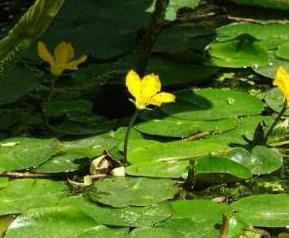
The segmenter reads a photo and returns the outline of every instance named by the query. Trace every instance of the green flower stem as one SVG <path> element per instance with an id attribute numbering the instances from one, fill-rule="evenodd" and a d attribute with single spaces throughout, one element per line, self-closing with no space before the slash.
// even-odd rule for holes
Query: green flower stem
<path id="1" fill-rule="evenodd" d="M 47 104 L 51 102 L 53 95 L 55 87 L 56 82 L 58 79 L 58 77 L 54 76 L 53 76 L 51 80 L 51 84 L 50 85 L 48 94 L 47 99 Z"/>
<path id="2" fill-rule="evenodd" d="M 48 93 L 47 98 L 42 101 L 42 114 L 44 125 L 47 127 L 49 127 L 49 120 L 47 111 L 47 107 L 48 105 L 51 101 L 53 97 L 56 82 L 58 79 L 58 77 L 56 76 L 52 76 L 51 79 Z"/>
<path id="3" fill-rule="evenodd" d="M 124 157 L 123 162 L 125 167 L 127 164 L 127 157 L 128 147 L 128 143 L 130 132 L 133 126 L 133 125 L 135 122 L 138 115 L 139 111 L 140 110 L 136 109 L 129 122 L 126 132 L 124 140 L 124 145 L 123 149 L 124 147 L 123 153 L 124 151 Z"/>
<path id="4" fill-rule="evenodd" d="M 275 127 L 280 120 L 283 115 L 285 112 L 288 106 L 287 101 L 288 100 L 284 100 L 283 108 L 282 109 L 272 124 L 269 129 L 267 133 L 266 134 L 265 139 L 265 143 L 267 143 L 269 137 L 272 133 Z"/>

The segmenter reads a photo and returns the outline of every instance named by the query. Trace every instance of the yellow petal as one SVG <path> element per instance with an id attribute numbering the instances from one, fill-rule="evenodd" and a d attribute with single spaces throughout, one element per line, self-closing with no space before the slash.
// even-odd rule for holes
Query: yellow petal
<path id="1" fill-rule="evenodd" d="M 71 44 L 66 42 L 62 42 L 58 44 L 54 51 L 54 56 L 56 65 L 57 64 L 63 64 L 68 62 L 74 58 L 74 50 Z"/>
<path id="2" fill-rule="evenodd" d="M 148 74 L 150 75 L 146 75 L 141 81 L 141 97 L 144 98 L 149 98 L 155 95 L 159 92 L 160 92 L 161 88 L 161 84 L 160 80 L 158 76 L 154 74 Z"/>
<path id="3" fill-rule="evenodd" d="M 141 87 L 141 80 L 139 76 L 135 71 L 131 70 L 130 70 L 126 76 L 126 86 L 131 95 L 138 100 L 140 99 Z"/>
<path id="4" fill-rule="evenodd" d="M 85 55 L 82 56 L 77 59 L 65 64 L 64 68 L 68 70 L 78 70 L 78 65 L 79 65 L 87 60 L 87 56 Z"/>
<path id="5" fill-rule="evenodd" d="M 281 90 L 284 95 L 285 99 L 286 97 L 287 102 L 289 102 L 289 75 L 285 68 L 281 66 L 277 69 L 277 73 L 274 82 L 273 80 L 273 85 L 278 86 L 280 90 Z"/>
<path id="6" fill-rule="evenodd" d="M 45 44 L 46 43 L 40 42 L 38 42 L 38 54 L 40 58 L 47 62 L 51 65 L 52 65 L 54 60 L 53 59 L 52 55 L 51 54 L 48 50 Z"/>
<path id="7" fill-rule="evenodd" d="M 163 103 L 170 103 L 175 101 L 175 95 L 174 95 L 170 93 L 164 92 L 163 92 L 156 94 L 156 95 L 149 99 L 150 104 L 154 105 L 159 106 Z"/>

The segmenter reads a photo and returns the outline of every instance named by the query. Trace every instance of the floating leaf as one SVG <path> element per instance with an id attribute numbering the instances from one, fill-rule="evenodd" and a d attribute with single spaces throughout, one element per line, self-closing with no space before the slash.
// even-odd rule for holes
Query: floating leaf
<path id="1" fill-rule="evenodd" d="M 71 208 L 63 207 L 51 207 L 47 208 L 32 209 L 23 214 L 16 218 L 7 229 L 5 237 L 8 238 L 20 238 L 31 237 L 52 238 L 50 237 L 67 238 L 76 237 L 84 231 L 93 227 L 97 225 L 95 221 L 91 218 L 83 213 Z"/>
<path id="2" fill-rule="evenodd" d="M 34 138 L 17 137 L 4 140 L 0 141 L 0 170 L 5 171 L 9 170 L 7 171 L 20 170 L 35 167 L 42 163 L 46 161 L 51 157 L 58 152 L 59 142 L 57 139 L 40 139 Z"/>
<path id="3" fill-rule="evenodd" d="M 282 166 L 283 162 L 282 155 L 275 149 L 270 148 L 263 146 L 255 146 L 257 147 L 253 148 L 251 158 L 252 162 L 251 169 L 253 174 L 258 174 L 256 175 L 264 174 L 268 174 L 273 172 L 277 170 Z"/>
<path id="4" fill-rule="evenodd" d="M 286 43 L 285 43 L 278 47 L 280 48 L 275 52 L 276 56 L 282 59 L 289 60 L 289 45 L 287 41 Z M 289 4 L 288 5 L 289 7 Z"/>
<path id="5" fill-rule="evenodd" d="M 253 141 L 255 131 L 259 123 L 263 121 L 266 125 L 270 125 L 272 122 L 272 117 L 268 116 L 250 116 L 248 117 L 238 118 L 238 125 L 236 129 L 220 134 L 218 134 L 206 137 L 205 140 L 209 142 L 220 143 L 228 144 L 229 145 L 245 145 L 249 144 L 247 140 Z"/>
<path id="6" fill-rule="evenodd" d="M 210 133 L 220 133 L 235 128 L 237 124 L 236 124 L 235 120 L 231 119 L 227 119 L 211 121 L 199 121 L 181 120 L 176 118 L 170 117 L 166 117 L 162 119 L 154 119 L 137 124 L 135 128 L 143 133 L 147 134 L 152 135 L 182 138 L 190 136 L 200 132 L 208 131 Z"/>
<path id="7" fill-rule="evenodd" d="M 35 72 L 28 68 L 21 66 L 16 66 L 15 69 L 9 72 L 0 78 L 0 105 L 12 103 L 33 91 L 39 88 L 41 84 L 41 81 L 39 80 L 41 75 L 39 73 Z"/>
<path id="8" fill-rule="evenodd" d="M 95 220 L 97 223 L 102 224 L 113 226 L 138 227 L 148 227 L 167 219 L 172 215 L 171 205 L 167 202 L 162 202 L 151 206 L 143 207 L 134 207 L 118 208 L 114 208 L 106 206 L 102 207 L 88 200 L 81 196 L 76 196 L 74 197 L 70 197 L 61 201 L 60 206 L 67 206 L 72 207 L 83 212 Z"/>
<path id="9" fill-rule="evenodd" d="M 258 66 L 257 65 L 253 67 L 253 69 L 256 73 L 268 78 L 274 79 L 276 75 L 277 69 L 282 65 L 285 69 L 289 70 L 289 61 L 281 59 L 277 57 L 272 53 L 269 53 L 269 60 L 267 64 L 266 65 Z"/>
<path id="10" fill-rule="evenodd" d="M 245 34 L 250 35 L 258 40 L 264 44 L 265 44 L 268 49 L 275 49 L 282 44 L 289 40 L 289 30 L 287 24 L 280 24 L 276 23 L 262 24 L 247 22 L 239 22 L 237 23 L 233 23 L 219 27 L 217 30 L 217 41 L 226 41 L 231 40 L 241 35 Z"/>
<path id="11" fill-rule="evenodd" d="M 61 146 L 63 151 L 67 153 L 83 155 L 86 157 L 92 158 L 100 155 L 105 151 L 107 151 L 111 149 L 115 146 L 116 146 L 116 142 L 115 138 L 114 138 L 108 134 L 102 134 L 97 136 L 87 137 L 82 139 L 67 141 L 62 142 Z"/>
<path id="12" fill-rule="evenodd" d="M 0 215 L 21 213 L 27 211 L 28 209 L 42 207 L 47 207 L 56 205 L 59 201 L 67 196 L 68 190 L 64 183 L 47 180 L 21 179 L 23 180 L 16 180 L 9 182 L 7 186 L 0 190 L 0 201 L 1 199 L 0 208 Z"/>
<path id="13" fill-rule="evenodd" d="M 263 106 L 262 102 L 258 99 L 246 93 L 239 91 L 227 89 L 219 89 L 205 88 L 207 89 L 191 90 L 187 90 L 176 93 L 177 98 L 176 103 L 166 105 L 160 108 L 168 115 L 181 119 L 192 120 L 214 120 L 232 117 L 248 115 L 257 115 L 263 110 Z"/>
<path id="14" fill-rule="evenodd" d="M 236 162 L 248 168 L 255 175 L 268 174 L 273 172 L 277 170 L 282 166 L 283 162 L 282 155 L 278 153 L 277 149 L 270 148 L 263 146 L 255 146 L 252 151 L 251 154 L 246 150 L 242 148 L 237 148 L 237 147 L 231 150 L 226 156 L 227 157 L 231 160 Z"/>
<path id="15" fill-rule="evenodd" d="M 8 177 L 0 177 L 0 189 L 1 189 L 7 186 L 8 185 L 9 179 Z"/>
<path id="16" fill-rule="evenodd" d="M 268 61 L 268 55 L 266 47 L 264 46 L 262 42 L 253 37 L 248 34 L 240 35 L 233 39 L 225 41 L 215 41 L 211 43 L 208 47 L 208 51 L 211 57 L 211 63 L 214 65 L 224 67 L 240 68 L 245 67 L 256 65 L 265 65 Z"/>
<path id="17" fill-rule="evenodd" d="M 187 160 L 195 160 L 201 157 L 211 154 L 220 154 L 225 153 L 230 149 L 226 145 L 214 143 L 203 141 L 178 141 L 174 142 L 162 143 L 152 144 L 145 147 L 142 146 L 136 147 L 128 151 L 128 161 L 133 164 L 151 161 L 164 161 Z"/>
<path id="18" fill-rule="evenodd" d="M 224 216 L 223 219 L 223 225 L 222 230 L 220 236 L 220 238 L 237 238 L 241 237 L 243 233 L 248 226 L 242 222 L 238 220 L 233 216 Z"/>
<path id="19" fill-rule="evenodd" d="M 89 198 L 93 201 L 112 206 L 113 207 L 141 206 L 148 206 L 165 200 L 172 199 L 178 191 L 178 188 L 175 181 L 167 179 L 156 179 L 142 178 L 120 177 L 113 177 L 111 178 L 107 178 L 96 183 L 93 188 L 90 189 L 87 194 Z"/>
<path id="20" fill-rule="evenodd" d="M 126 172 L 128 175 L 135 176 L 153 177 L 160 178 L 184 178 L 186 177 L 188 172 L 189 162 L 187 161 L 172 161 L 162 162 L 154 161 L 151 161 L 147 162 L 137 163 L 127 167 Z"/>
<path id="21" fill-rule="evenodd" d="M 252 177 L 252 173 L 251 173 L 250 169 L 238 163 L 226 158 L 209 156 L 196 161 L 194 168 L 194 175 L 199 182 L 213 183 L 217 183 L 237 181 L 241 179 L 248 179 Z"/>
<path id="22" fill-rule="evenodd" d="M 284 194 L 265 194 L 263 195 L 255 195 L 243 198 L 231 204 L 232 209 L 234 209 L 236 217 L 249 225 L 255 226 L 266 227 L 287 227 L 289 224 L 289 205 L 288 207 L 289 200 L 289 196 Z"/>
<path id="23" fill-rule="evenodd" d="M 90 160 L 83 155 L 77 154 L 63 154 L 65 155 L 61 155 L 55 156 L 49 159 L 49 160 L 42 164 L 36 169 L 34 171 L 38 173 L 44 173 L 48 174 L 53 173 L 61 173 L 74 172 L 82 169 L 86 167 L 88 168 L 90 164 L 91 160 Z"/>
<path id="24" fill-rule="evenodd" d="M 172 229 L 164 228 L 136 228 L 138 229 L 134 229 L 129 235 L 128 238 L 148 238 L 146 237 L 153 238 L 181 238 L 185 237 L 178 232 Z"/>
<path id="25" fill-rule="evenodd" d="M 127 238 L 128 234 L 128 228 L 110 228 L 103 225 L 100 225 L 98 226 L 86 229 L 75 236 L 73 237 L 78 238 L 88 238 L 86 237 L 93 238 Z"/>
<path id="26" fill-rule="evenodd" d="M 172 203 L 174 213 L 173 217 L 159 224 L 157 227 L 168 228 L 175 230 L 182 234 L 186 238 L 198 237 L 199 238 L 218 238 L 220 231 L 216 227 L 222 223 L 222 218 L 224 214 L 230 213 L 230 207 L 224 204 L 218 204 L 209 200 L 205 200 L 195 199 L 196 200 L 177 201 Z"/>
<path id="27" fill-rule="evenodd" d="M 265 96 L 265 101 L 268 106 L 272 109 L 277 112 L 281 112 L 283 107 L 284 96 L 280 89 L 276 87 L 275 87 L 267 91 L 267 92 Z M 289 111 L 287 108 L 285 114 L 285 115 L 289 116 Z"/>

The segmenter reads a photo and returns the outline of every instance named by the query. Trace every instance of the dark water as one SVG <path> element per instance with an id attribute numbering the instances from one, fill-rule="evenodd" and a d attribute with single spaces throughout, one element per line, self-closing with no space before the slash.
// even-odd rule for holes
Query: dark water
<path id="1" fill-rule="evenodd" d="M 9 8 L 10 2 L 8 1 L 2 1 L 0 0 L 0 24 L 1 24 L 0 26 L 4 23 L 9 21 L 9 10 L 10 6 Z"/>

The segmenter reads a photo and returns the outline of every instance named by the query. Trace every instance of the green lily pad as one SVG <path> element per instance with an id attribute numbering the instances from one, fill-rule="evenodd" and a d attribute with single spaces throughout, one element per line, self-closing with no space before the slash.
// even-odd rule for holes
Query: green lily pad
<path id="1" fill-rule="evenodd" d="M 162 107 L 161 106 L 161 110 L 172 117 L 175 117 L 179 119 L 194 120 L 216 120 L 226 118 L 230 118 L 238 116 L 258 115 L 263 109 L 263 105 L 260 100 L 243 92 L 234 90 L 226 89 L 219 89 L 205 88 L 207 89 L 191 90 L 187 90 L 176 93 L 177 100 L 176 103 L 168 104 Z"/>
<path id="2" fill-rule="evenodd" d="M 278 24 L 276 23 L 262 24 L 247 22 L 239 22 L 237 23 L 233 23 L 219 27 L 217 30 L 217 41 L 226 41 L 231 40 L 243 34 L 247 34 L 257 39 L 261 42 L 269 49 L 275 49 L 282 44 L 289 40 L 289 30 L 287 24 Z"/>
<path id="3" fill-rule="evenodd" d="M 274 79 L 275 78 L 278 67 L 282 66 L 289 71 L 289 61 L 276 57 L 275 54 L 271 53 L 269 53 L 269 60 L 267 64 L 266 65 L 258 66 L 254 66 L 253 69 L 256 73 L 268 78 Z"/>
<path id="4" fill-rule="evenodd" d="M 63 207 L 51 207 L 47 208 L 32 209 L 21 215 L 14 220 L 7 229 L 5 237 L 8 238 L 15 238 L 34 237 L 49 238 L 53 237 L 64 238 L 78 237 L 77 236 L 80 232 L 80 234 L 85 230 L 91 228 L 97 225 L 95 221 L 91 218 L 83 213 L 78 211 L 71 208 Z"/>
<path id="5" fill-rule="evenodd" d="M 237 238 L 242 236 L 248 227 L 248 225 L 237 219 L 233 216 L 224 216 L 222 230 L 220 236 L 221 238 L 226 237 Z M 260 234 L 261 235 L 259 232 L 256 238 L 258 238 Z M 247 236 L 250 237 L 252 236 Z"/>
<path id="6" fill-rule="evenodd" d="M 157 227 L 168 228 L 175 230 L 182 234 L 186 238 L 218 238 L 220 231 L 216 227 L 222 223 L 222 218 L 224 214 L 230 213 L 231 210 L 229 206 L 224 204 L 218 204 L 209 200 L 203 200 L 198 199 L 194 200 L 178 201 L 172 203 L 174 213 L 173 217 L 159 224 Z"/>
<path id="7" fill-rule="evenodd" d="M 249 168 L 252 164 L 251 155 L 249 151 L 241 147 L 234 147 L 227 153 L 226 157 L 231 160 L 238 163 L 243 165 Z"/>
<path id="8" fill-rule="evenodd" d="M 9 178 L 5 177 L 0 177 L 0 189 L 1 189 L 7 186 L 9 182 Z"/>
<path id="9" fill-rule="evenodd" d="M 29 168 L 35 167 L 46 161 L 51 157 L 58 152 L 59 142 L 57 139 L 40 139 L 34 138 L 17 137 L 4 140 L 0 141 L 0 170 L 5 171 L 21 170 Z"/>
<path id="10" fill-rule="evenodd" d="M 236 124 L 235 120 L 231 119 L 227 119 L 211 121 L 199 121 L 181 120 L 176 118 L 170 117 L 166 117 L 162 119 L 155 119 L 143 122 L 136 125 L 135 128 L 141 132 L 147 134 L 152 135 L 172 137 L 183 138 L 193 135 L 200 132 L 208 131 L 214 133 L 220 133 L 225 131 L 230 130 L 235 128 L 237 124 Z"/>
<path id="11" fill-rule="evenodd" d="M 172 216 L 172 212 L 170 204 L 167 202 L 162 202 L 151 206 L 143 207 L 134 207 L 118 208 L 114 208 L 106 206 L 103 207 L 98 205 L 97 204 L 86 199 L 82 196 L 77 196 L 73 197 L 70 197 L 61 201 L 60 206 L 67 206 L 72 207 L 83 212 L 95 220 L 97 223 L 102 224 L 113 226 L 138 227 L 148 227 L 167 219 Z"/>
<path id="12" fill-rule="evenodd" d="M 216 183 L 229 182 L 248 179 L 252 177 L 252 173 L 251 173 L 250 169 L 238 163 L 226 158 L 209 156 L 204 158 L 197 160 L 194 167 L 194 175 L 198 181 L 196 182 Z"/>
<path id="13" fill-rule="evenodd" d="M 136 228 L 138 229 L 134 229 L 129 235 L 128 238 L 148 238 L 146 237 L 153 238 L 183 238 L 183 235 L 182 235 L 178 232 L 172 229 L 164 228 Z"/>
<path id="14" fill-rule="evenodd" d="M 279 46 L 278 50 L 275 52 L 276 56 L 282 59 L 289 60 L 289 46 L 288 42 L 285 43 Z M 289 4 L 288 5 L 289 7 Z"/>
<path id="15" fill-rule="evenodd" d="M 201 157 L 211 154 L 220 154 L 225 153 L 230 149 L 226 145 L 214 143 L 203 141 L 175 141 L 177 142 L 159 143 L 153 144 L 143 147 L 141 146 L 133 148 L 128 151 L 128 161 L 132 164 L 143 163 L 144 161 L 148 162 L 149 161 L 165 161 L 188 160 L 195 160 Z"/>
<path id="16" fill-rule="evenodd" d="M 196 222 L 202 222 L 202 221 L 201 217 L 208 220 L 221 221 L 222 219 L 222 215 L 231 211 L 230 207 L 228 205 L 224 204 L 219 204 L 215 202 L 208 200 L 201 199 L 197 199 L 195 200 L 186 200 L 180 201 L 182 200 L 172 202 L 172 208 L 174 213 L 174 217 L 172 218 L 188 218 L 193 220 Z"/>
<path id="17" fill-rule="evenodd" d="M 17 66 L 12 70 L 7 73 L 3 78 L 0 78 L 0 105 L 12 103 L 33 91 L 39 88 L 41 84 L 40 78 L 40 74 L 28 68 L 21 66 Z"/>
<path id="18" fill-rule="evenodd" d="M 75 236 L 72 237 L 79 238 L 88 238 L 86 237 L 93 238 L 127 238 L 128 234 L 128 228 L 110 228 L 103 225 L 100 225 L 98 226 L 86 229 Z"/>
<path id="19" fill-rule="evenodd" d="M 61 182 L 56 182 L 47 180 L 22 179 L 24 180 L 16 180 L 9 182 L 7 186 L 0 190 L 0 197 L 1 201 L 0 206 L 0 215 L 21 213 L 27 211 L 28 209 L 42 207 L 47 207 L 56 205 L 60 200 L 66 197 L 69 191 L 65 184 Z"/>
<path id="20" fill-rule="evenodd" d="M 289 224 L 289 205 L 288 207 L 289 199 L 289 195 L 285 194 L 265 194 L 263 195 L 255 195 L 243 198 L 231 204 L 232 209 L 234 209 L 236 217 L 249 225 L 255 226 L 266 227 L 287 227 Z"/>
<path id="21" fill-rule="evenodd" d="M 284 96 L 280 89 L 276 87 L 275 87 L 267 91 L 267 92 L 265 96 L 265 101 L 268 106 L 273 110 L 277 112 L 281 112 L 281 111 L 283 107 Z M 289 116 L 289 110 L 287 109 L 286 108 L 285 115 Z"/>
<path id="22" fill-rule="evenodd" d="M 265 65 L 268 61 L 268 53 L 266 48 L 263 43 L 255 38 L 248 34 L 244 34 L 238 36 L 233 39 L 225 41 L 215 41 L 211 43 L 208 47 L 208 51 L 211 57 L 211 63 L 216 66 L 225 67 L 238 68 L 247 67 L 255 65 Z"/>
<path id="23" fill-rule="evenodd" d="M 237 148 L 237 147 L 233 149 L 225 156 L 229 158 L 229 159 L 246 167 L 255 175 L 269 174 L 277 170 L 282 166 L 283 162 L 282 156 L 276 149 L 270 148 L 263 146 L 255 146 L 252 151 L 251 154 L 246 150 L 242 148 Z"/>
<path id="24" fill-rule="evenodd" d="M 264 174 L 269 174 L 279 169 L 283 164 L 283 158 L 281 154 L 275 149 L 273 149 L 263 146 L 257 146 L 253 148 L 251 155 L 252 165 L 251 169 L 253 174 L 259 175 Z"/>
<path id="25" fill-rule="evenodd" d="M 254 134 L 256 129 L 258 125 L 262 121 L 266 123 L 266 125 L 270 125 L 272 122 L 272 117 L 268 116 L 250 116 L 248 117 L 238 118 L 238 125 L 236 129 L 220 134 L 212 135 L 205 138 L 204 139 L 209 142 L 220 143 L 222 143 L 235 146 L 238 145 L 247 145 L 248 143 L 249 142 L 245 140 L 245 138 L 251 141 L 253 140 Z"/>
<path id="26" fill-rule="evenodd" d="M 64 154 L 62 155 L 54 156 L 44 163 L 42 164 L 36 169 L 34 171 L 38 173 L 44 173 L 48 174 L 59 173 L 63 173 L 74 172 L 82 169 L 86 167 L 88 168 L 90 164 L 91 160 L 90 160 L 83 155 L 77 154 Z"/>
<path id="27" fill-rule="evenodd" d="M 128 175 L 135 176 L 151 177 L 162 178 L 184 178 L 186 177 L 188 172 L 189 162 L 187 161 L 171 161 L 163 162 L 153 161 L 149 161 L 147 162 L 139 163 L 131 165 L 126 168 L 126 172 Z"/>
<path id="28" fill-rule="evenodd" d="M 175 181 L 167 179 L 156 179 L 142 178 L 120 177 L 113 177 L 111 178 L 107 178 L 96 183 L 87 193 L 87 195 L 92 201 L 97 202 L 115 207 L 140 206 L 148 206 L 163 201 L 173 198 L 178 191 L 178 188 Z"/>
<path id="29" fill-rule="evenodd" d="M 101 155 L 104 151 L 108 151 L 114 147 L 116 146 L 116 139 L 112 136 L 108 134 L 102 134 L 97 136 L 87 137 L 82 139 L 67 141 L 63 141 L 61 144 L 61 148 L 64 152 L 72 154 L 77 154 L 82 155 L 86 157 L 92 158 Z"/>

